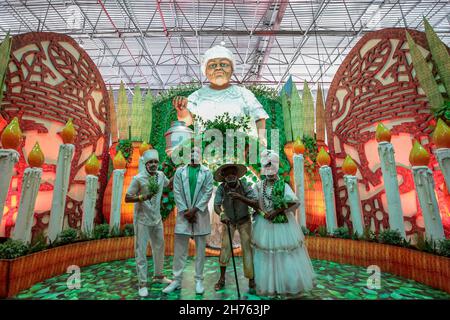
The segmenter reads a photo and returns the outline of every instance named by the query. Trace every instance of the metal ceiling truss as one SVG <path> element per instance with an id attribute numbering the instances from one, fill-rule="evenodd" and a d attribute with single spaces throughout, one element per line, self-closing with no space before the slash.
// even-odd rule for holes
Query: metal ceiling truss
<path id="1" fill-rule="evenodd" d="M 340 64 L 357 41 L 366 33 L 388 27 L 409 28 L 423 30 L 422 17 L 426 16 L 445 44 L 450 45 L 450 2 L 446 0 L 256 0 L 249 1 L 235 0 L 75 0 L 1 0 L 0 39 L 9 31 L 12 35 L 33 31 L 55 32 L 67 34 L 77 40 L 97 65 L 107 84 L 117 89 L 122 80 L 130 91 L 136 85 L 155 90 L 163 90 L 179 84 L 194 81 L 204 83 L 206 80 L 201 71 L 201 56 L 206 49 L 223 41 L 235 54 L 237 64 L 232 81 L 238 83 L 262 83 L 279 89 L 291 74 L 295 82 L 308 81 L 313 89 L 317 83 L 322 83 L 325 91 Z"/>

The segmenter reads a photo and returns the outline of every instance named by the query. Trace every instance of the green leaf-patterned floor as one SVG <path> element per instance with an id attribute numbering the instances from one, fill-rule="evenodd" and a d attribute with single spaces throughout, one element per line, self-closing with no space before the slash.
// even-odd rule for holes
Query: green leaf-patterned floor
<path id="1" fill-rule="evenodd" d="M 313 264 L 318 276 L 317 286 L 310 292 L 301 296 L 301 299 L 450 299 L 450 295 L 413 281 L 385 273 L 381 273 L 381 288 L 377 290 L 367 288 L 367 279 L 369 275 L 365 268 L 319 260 L 313 260 Z M 82 299 L 93 300 L 116 299 L 140 299 L 137 293 L 137 282 L 134 259 L 115 261 L 86 267 L 81 269 L 81 289 L 68 289 L 67 282 L 70 274 L 64 274 L 34 285 L 30 289 L 22 291 L 13 299 L 44 299 L 75 300 Z M 217 292 L 213 288 L 219 274 L 218 257 L 208 257 L 205 264 L 205 278 L 204 285 L 206 290 L 204 296 L 196 296 L 194 290 L 194 266 L 193 259 L 189 258 L 186 267 L 182 290 L 165 296 L 161 291 L 164 286 L 159 284 L 153 284 L 149 289 L 149 296 L 144 299 L 155 300 L 175 300 L 180 299 L 203 300 L 220 300 L 237 299 L 236 287 L 231 263 L 227 270 L 227 281 L 225 289 Z M 268 299 L 248 293 L 248 283 L 243 276 L 241 259 L 237 258 L 237 263 L 241 293 L 245 299 L 251 300 Z M 172 257 L 166 257 L 165 266 L 165 274 L 170 277 Z M 152 261 L 150 257 L 149 262 L 149 270 L 152 271 Z"/>

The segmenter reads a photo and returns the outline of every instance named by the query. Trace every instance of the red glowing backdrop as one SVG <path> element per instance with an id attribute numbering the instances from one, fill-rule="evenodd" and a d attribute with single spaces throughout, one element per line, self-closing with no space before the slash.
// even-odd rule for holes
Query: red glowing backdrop
<path id="1" fill-rule="evenodd" d="M 357 163 L 359 186 L 365 223 L 377 232 L 388 227 L 387 205 L 375 135 L 376 123 L 382 122 L 391 129 L 396 161 L 406 231 L 408 236 L 424 229 L 423 218 L 421 214 L 408 159 L 412 137 L 418 139 L 431 153 L 433 148 L 429 138 L 432 130 L 429 126 L 433 118 L 426 97 L 419 84 L 412 66 L 404 29 L 386 29 L 366 34 L 350 52 L 338 70 L 329 90 L 326 103 L 327 124 L 327 134 L 334 175 L 338 224 L 351 227 L 350 211 L 347 202 L 347 193 L 343 180 L 342 164 L 346 154 L 350 154 Z M 447 238 L 450 233 L 449 197 L 446 191 L 443 176 L 433 155 L 430 164 L 436 183 L 436 191 Z M 408 29 L 423 52 L 430 57 L 424 33 Z"/>
<path id="2" fill-rule="evenodd" d="M 20 150 L 20 161 L 16 167 L 16 173 L 12 180 L 0 233 L 9 237 L 16 218 L 20 194 L 22 176 L 27 164 L 25 158 L 36 141 L 39 141 L 46 158 L 42 180 L 35 208 L 35 223 L 33 229 L 34 236 L 47 228 L 56 170 L 56 162 L 59 146 L 63 142 L 59 134 L 69 117 L 73 119 L 74 125 L 78 133 L 75 143 L 75 151 L 72 163 L 69 190 L 66 202 L 66 210 L 65 225 L 75 228 L 80 226 L 85 182 L 84 164 L 91 153 L 95 152 L 99 159 L 108 159 L 109 128 L 107 107 L 109 103 L 107 90 L 98 69 L 84 50 L 71 38 L 62 34 L 37 32 L 14 36 L 6 81 L 7 88 L 0 114 L 9 121 L 13 116 L 18 116 L 25 138 Z M 99 195 L 103 194 L 106 184 L 108 161 L 103 161 L 99 179 Z M 99 198 L 97 207 L 100 211 L 102 201 Z"/>

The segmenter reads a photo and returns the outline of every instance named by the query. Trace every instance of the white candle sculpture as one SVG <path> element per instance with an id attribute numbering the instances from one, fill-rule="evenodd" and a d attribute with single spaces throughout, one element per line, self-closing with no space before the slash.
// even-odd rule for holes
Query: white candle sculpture
<path id="1" fill-rule="evenodd" d="M 110 221 L 110 230 L 117 230 L 120 228 L 121 214 L 121 205 L 123 188 L 124 176 L 126 170 L 122 169 L 115 169 L 113 172 L 113 181 L 111 210 Z"/>
<path id="2" fill-rule="evenodd" d="M 364 227 L 362 211 L 360 198 L 356 174 L 357 170 L 356 164 L 351 157 L 347 155 L 342 167 L 344 174 L 344 182 L 346 186 L 348 194 L 348 199 L 350 210 L 353 228 L 354 232 L 361 236 L 364 232 Z"/>
<path id="3" fill-rule="evenodd" d="M 42 173 L 41 167 L 44 162 L 44 156 L 37 142 L 29 154 L 28 161 L 30 168 L 25 169 L 22 182 L 22 187 L 18 213 L 12 238 L 16 240 L 20 240 L 28 244 L 31 240 L 31 232 L 34 220 L 34 212 L 35 204 L 39 189 Z"/>
<path id="4" fill-rule="evenodd" d="M 126 161 L 120 150 L 114 158 L 113 163 L 114 168 L 113 175 L 113 180 L 112 195 L 110 221 L 110 230 L 120 230 L 121 214 L 121 210 L 123 187 L 124 177 L 126 165 Z"/>
<path id="5" fill-rule="evenodd" d="M 444 177 L 446 183 L 447 192 L 450 193 L 450 129 L 444 121 L 439 118 L 437 122 L 436 128 L 433 133 L 433 141 L 437 148 L 435 151 L 435 154 Z"/>
<path id="6" fill-rule="evenodd" d="M 434 241 L 437 240 L 445 239 L 445 235 L 434 188 L 435 184 L 432 172 L 427 166 L 430 158 L 430 156 L 426 150 L 422 147 L 418 141 L 415 141 L 409 157 L 411 163 L 415 186 L 418 195 L 419 201 L 423 216 L 425 227 L 425 232 L 427 239 Z"/>
<path id="7" fill-rule="evenodd" d="M 317 162 L 321 165 L 319 172 L 322 182 L 322 187 L 324 195 L 325 202 L 326 216 L 326 225 L 328 233 L 333 233 L 337 226 L 337 222 L 335 204 L 332 171 L 329 165 L 330 163 L 330 158 L 322 146 L 317 158 Z"/>
<path id="8" fill-rule="evenodd" d="M 8 193 L 11 180 L 14 170 L 14 166 L 19 160 L 19 154 L 16 150 L 10 149 L 0 149 L 0 209 L 0 225 L 2 220 L 3 214 L 3 210 Z"/>
<path id="9" fill-rule="evenodd" d="M 402 237 L 406 239 L 406 236 L 403 218 L 403 212 L 400 197 L 397 175 L 396 163 L 394 155 L 395 152 L 393 146 L 390 142 L 391 138 L 391 132 L 381 123 L 377 125 L 376 135 L 376 139 L 378 142 L 378 151 L 384 183 L 384 185 L 387 202 L 389 221 L 389 229 L 399 231 Z"/>
<path id="10" fill-rule="evenodd" d="M 298 208 L 297 220 L 300 226 L 306 227 L 305 201 L 304 182 L 304 158 L 303 154 L 305 150 L 305 147 L 302 142 L 298 137 L 293 145 L 293 149 L 294 153 L 293 157 L 294 177 L 295 189 L 296 195 L 299 200 L 300 204 Z"/>
<path id="11" fill-rule="evenodd" d="M 0 149 L 0 225 L 2 220 L 5 203 L 9 189 L 10 184 L 13 173 L 14 166 L 19 160 L 20 154 L 15 150 L 20 146 L 22 134 L 19 124 L 18 118 L 14 117 L 13 119 L 3 130 L 0 138 L 3 149 Z"/>
<path id="12" fill-rule="evenodd" d="M 65 208 L 67 191 L 68 191 L 69 182 L 71 167 L 71 163 L 74 152 L 74 145 L 70 144 L 61 144 L 59 150 L 56 171 L 56 177 L 53 194 L 48 233 L 48 238 L 50 242 L 54 242 L 57 238 L 58 234 L 62 231 L 63 227 Z"/>
<path id="13" fill-rule="evenodd" d="M 95 207 L 97 199 L 98 177 L 93 175 L 86 175 L 86 186 L 84 198 L 83 203 L 83 208 L 82 225 L 81 229 L 83 233 L 87 234 L 91 234 L 93 230 L 94 226 L 95 211 Z"/>
<path id="14" fill-rule="evenodd" d="M 85 170 L 87 174 L 86 179 L 85 193 L 83 203 L 83 212 L 81 229 L 84 234 L 91 235 L 94 229 L 95 207 L 97 199 L 98 179 L 97 174 L 99 173 L 100 165 L 98 160 L 94 153 L 92 154 L 87 161 L 85 166 Z"/>
<path id="15" fill-rule="evenodd" d="M 26 168 L 24 172 L 22 183 L 22 187 L 19 205 L 19 209 L 12 238 L 15 240 L 20 240 L 28 244 L 31 240 L 31 233 L 34 220 L 34 212 L 35 204 L 39 189 L 42 173 L 42 168 Z"/>

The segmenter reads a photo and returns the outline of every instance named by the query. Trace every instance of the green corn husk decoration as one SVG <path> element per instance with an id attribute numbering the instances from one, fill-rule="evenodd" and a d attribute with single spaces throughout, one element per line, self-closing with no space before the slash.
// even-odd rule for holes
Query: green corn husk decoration
<path id="1" fill-rule="evenodd" d="M 293 141 L 292 130 L 291 119 L 291 115 L 289 103 L 287 95 L 285 91 L 283 90 L 281 94 L 281 101 L 283 114 L 284 122 L 284 127 L 285 131 L 286 141 L 289 142 Z"/>
<path id="2" fill-rule="evenodd" d="M 152 120 L 153 96 L 151 90 L 149 89 L 145 97 L 143 110 L 142 137 L 143 141 L 149 142 L 150 140 L 151 131 L 152 127 Z"/>
<path id="3" fill-rule="evenodd" d="M 312 95 L 307 82 L 306 83 L 306 79 L 304 82 L 303 93 L 302 97 L 304 108 L 304 134 L 314 137 L 314 103 Z"/>
<path id="4" fill-rule="evenodd" d="M 128 99 L 125 88 L 123 82 L 121 82 L 118 95 L 118 117 L 119 135 L 119 139 L 121 140 L 125 139 L 129 139 L 129 112 Z"/>
<path id="5" fill-rule="evenodd" d="M 113 143 L 117 142 L 119 140 L 118 139 L 117 116 L 115 108 L 114 97 L 113 92 L 111 87 L 110 85 L 109 96 L 109 103 L 110 123 L 111 139 Z"/>
<path id="6" fill-rule="evenodd" d="M 302 138 L 304 131 L 304 107 L 295 83 L 292 84 L 291 105 L 290 109 L 291 113 L 292 137 L 298 137 Z"/>
<path id="7" fill-rule="evenodd" d="M 134 89 L 134 94 L 132 102 L 131 119 L 131 139 L 134 141 L 142 141 L 142 124 L 143 112 L 142 97 L 140 87 L 136 86 Z"/>
<path id="8" fill-rule="evenodd" d="M 450 56 L 448 52 L 447 48 L 443 42 L 439 38 L 432 27 L 424 17 L 423 21 L 428 44 L 432 55 L 432 58 L 435 63 L 440 78 L 446 90 L 448 96 L 450 96 Z"/>
<path id="9" fill-rule="evenodd" d="M 319 84 L 317 92 L 316 107 L 316 140 L 319 141 L 325 141 L 325 112 L 322 89 L 320 85 Z"/>
<path id="10" fill-rule="evenodd" d="M 3 90 L 8 66 L 8 64 L 10 59 L 10 55 L 12 43 L 12 37 L 9 36 L 9 32 L 8 32 L 3 42 L 1 43 L 0 48 L 0 104 L 3 98 L 4 92 Z M 0 109 L 1 111 L 1 106 Z"/>
<path id="11" fill-rule="evenodd" d="M 443 99 L 438 86 L 428 65 L 425 59 L 417 46 L 411 36 L 407 31 L 406 34 L 407 39 L 414 68 L 421 87 L 424 91 L 428 99 L 432 109 L 437 109 L 441 107 L 444 103 Z"/>

